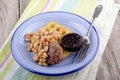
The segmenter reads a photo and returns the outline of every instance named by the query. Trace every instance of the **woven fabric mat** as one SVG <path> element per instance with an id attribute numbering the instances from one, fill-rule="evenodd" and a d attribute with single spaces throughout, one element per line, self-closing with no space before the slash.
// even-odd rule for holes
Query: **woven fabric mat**
<path id="1" fill-rule="evenodd" d="M 116 17 L 119 9 L 116 6 L 115 8 L 114 0 L 68 0 L 70 1 L 66 0 L 31 0 L 29 4 L 26 8 L 19 20 L 16 24 L 15 28 L 12 30 L 10 35 L 0 50 L 0 80 L 37 80 L 95 80 L 97 71 L 98 70 L 98 66 L 101 60 L 101 57 L 108 41 L 109 37 L 113 27 L 115 20 Z M 92 15 L 95 8 L 98 4 L 102 4 L 104 8 L 99 17 L 95 20 L 94 25 L 96 28 L 99 34 L 100 38 L 100 47 L 97 55 L 93 61 L 86 67 L 78 72 L 63 76 L 52 77 L 37 75 L 30 72 L 24 69 L 17 64 L 13 58 L 10 52 L 10 39 L 14 31 L 18 26 L 21 23 L 25 20 L 34 15 L 40 13 L 51 11 L 65 11 L 74 13 L 79 15 L 85 18 L 90 21 L 91 21 L 91 15 Z"/>

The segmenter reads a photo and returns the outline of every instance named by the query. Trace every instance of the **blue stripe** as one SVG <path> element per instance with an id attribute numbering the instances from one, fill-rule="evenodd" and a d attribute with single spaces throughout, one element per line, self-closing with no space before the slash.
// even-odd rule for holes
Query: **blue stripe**
<path id="1" fill-rule="evenodd" d="M 69 3 L 68 0 L 66 0 L 66 1 L 63 5 L 60 10 L 63 11 L 71 12 L 76 6 L 79 1 L 80 0 L 69 0 Z"/>

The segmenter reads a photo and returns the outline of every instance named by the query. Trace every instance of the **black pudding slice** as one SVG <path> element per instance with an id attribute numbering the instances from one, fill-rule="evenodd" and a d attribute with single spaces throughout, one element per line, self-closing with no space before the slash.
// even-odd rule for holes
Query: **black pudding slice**
<path id="1" fill-rule="evenodd" d="M 73 51 L 71 52 L 78 51 L 81 47 L 81 46 L 83 39 L 79 34 L 75 33 L 68 33 L 70 34 L 66 34 L 66 35 L 62 37 L 60 44 L 62 47 L 68 51 Z"/>

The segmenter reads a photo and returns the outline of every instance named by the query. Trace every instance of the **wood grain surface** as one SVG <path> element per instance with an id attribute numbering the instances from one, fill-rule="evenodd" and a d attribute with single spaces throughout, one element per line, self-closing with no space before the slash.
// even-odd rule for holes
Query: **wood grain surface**
<path id="1" fill-rule="evenodd" d="M 100 63 L 96 78 L 96 80 L 120 80 L 120 33 L 119 35 L 120 29 L 120 11 L 119 13 L 116 20 L 114 27 L 106 48 L 103 55 L 101 63 Z M 18 20 L 23 11 L 29 2 L 31 0 L 0 0 L 0 47 L 2 46 L 4 42 L 7 38 L 10 33 L 10 32 L 14 27 L 15 24 Z M 120 2 L 120 0 L 115 1 L 118 2 Z"/>
<path id="2" fill-rule="evenodd" d="M 109 40 L 106 48 L 102 57 L 102 60 L 99 66 L 99 69 L 98 70 L 96 79 L 99 80 L 120 80 L 120 13 L 119 11 L 117 18 L 113 29 L 112 32 L 111 36 Z"/>

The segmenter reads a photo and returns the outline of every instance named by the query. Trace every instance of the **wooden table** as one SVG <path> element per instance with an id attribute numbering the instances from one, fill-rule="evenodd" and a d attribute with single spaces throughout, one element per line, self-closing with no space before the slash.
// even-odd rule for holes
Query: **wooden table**
<path id="1" fill-rule="evenodd" d="M 120 33 L 119 35 L 120 29 L 120 12 L 119 12 L 113 29 L 112 32 L 111 36 L 109 40 L 106 48 L 103 55 L 101 63 L 100 63 L 96 78 L 96 80 L 120 80 L 120 45 L 119 47 L 120 43 Z M 29 2 L 31 0 L 0 0 L 0 48 L 8 36 L 10 32 L 13 28 L 15 24 L 18 20 L 23 11 Z M 115 1 L 118 3 L 120 3 L 120 0 Z"/>

